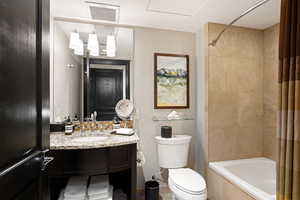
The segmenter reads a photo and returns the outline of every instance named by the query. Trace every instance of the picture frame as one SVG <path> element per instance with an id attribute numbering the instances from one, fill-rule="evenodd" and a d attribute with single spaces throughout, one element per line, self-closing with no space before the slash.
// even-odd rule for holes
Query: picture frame
<path id="1" fill-rule="evenodd" d="M 187 109 L 190 107 L 189 76 L 189 55 L 174 54 L 164 53 L 154 53 L 154 109 Z"/>

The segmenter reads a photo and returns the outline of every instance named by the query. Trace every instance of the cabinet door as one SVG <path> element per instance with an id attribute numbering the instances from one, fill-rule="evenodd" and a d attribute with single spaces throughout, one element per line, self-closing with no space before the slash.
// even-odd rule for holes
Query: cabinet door
<path id="1" fill-rule="evenodd" d="M 112 172 L 119 171 L 124 169 L 128 169 L 130 165 L 130 152 L 129 145 L 127 145 L 123 146 L 113 147 L 109 148 L 109 171 Z"/>
<path id="2" fill-rule="evenodd" d="M 101 149 L 89 149 L 83 150 L 85 149 L 77 150 L 54 150 L 50 151 L 50 156 L 55 157 L 55 160 L 49 168 L 49 175 L 52 176 L 77 175 L 89 175 L 107 173 L 108 169 L 107 154 L 107 148 Z"/>
<path id="3" fill-rule="evenodd" d="M 35 182 L 30 185 L 20 194 L 14 199 L 17 200 L 38 200 L 38 196 L 39 197 L 37 192 L 35 191 L 37 191 L 39 187 L 37 183 L 38 181 L 37 179 Z"/>

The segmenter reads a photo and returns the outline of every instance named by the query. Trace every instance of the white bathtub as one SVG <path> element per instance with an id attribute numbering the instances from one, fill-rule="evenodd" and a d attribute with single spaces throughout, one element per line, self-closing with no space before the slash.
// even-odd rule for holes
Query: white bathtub
<path id="1" fill-rule="evenodd" d="M 272 160 L 265 158 L 253 158 L 251 159 L 246 159 L 229 161 L 213 162 L 209 163 L 209 168 L 211 169 L 228 180 L 232 183 L 236 185 L 245 192 L 254 198 L 258 200 L 276 200 L 276 163 Z"/>

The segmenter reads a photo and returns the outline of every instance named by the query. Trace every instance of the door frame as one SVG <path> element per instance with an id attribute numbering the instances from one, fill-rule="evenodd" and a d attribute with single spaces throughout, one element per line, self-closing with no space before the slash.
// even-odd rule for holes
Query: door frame
<path id="1" fill-rule="evenodd" d="M 38 121 L 37 126 L 40 133 L 38 140 L 39 147 L 42 151 L 50 149 L 50 138 L 49 134 L 50 130 L 50 36 L 49 38 L 50 32 L 50 0 L 38 0 L 38 26 L 37 49 L 37 84 L 38 82 L 37 91 L 37 99 L 38 97 L 37 108 L 38 112 L 37 117 Z"/>

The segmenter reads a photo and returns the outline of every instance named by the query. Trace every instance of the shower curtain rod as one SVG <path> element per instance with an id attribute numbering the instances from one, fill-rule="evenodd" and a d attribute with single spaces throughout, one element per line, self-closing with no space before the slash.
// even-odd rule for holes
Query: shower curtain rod
<path id="1" fill-rule="evenodd" d="M 261 1 L 256 3 L 256 4 L 245 11 L 238 17 L 231 22 L 227 25 L 226 26 L 219 34 L 216 38 L 216 39 L 210 42 L 209 45 L 210 46 L 216 46 L 217 43 L 225 31 L 229 28 L 236 22 L 243 17 L 257 8 L 263 5 L 269 1 L 271 0 L 263 0 Z"/>

